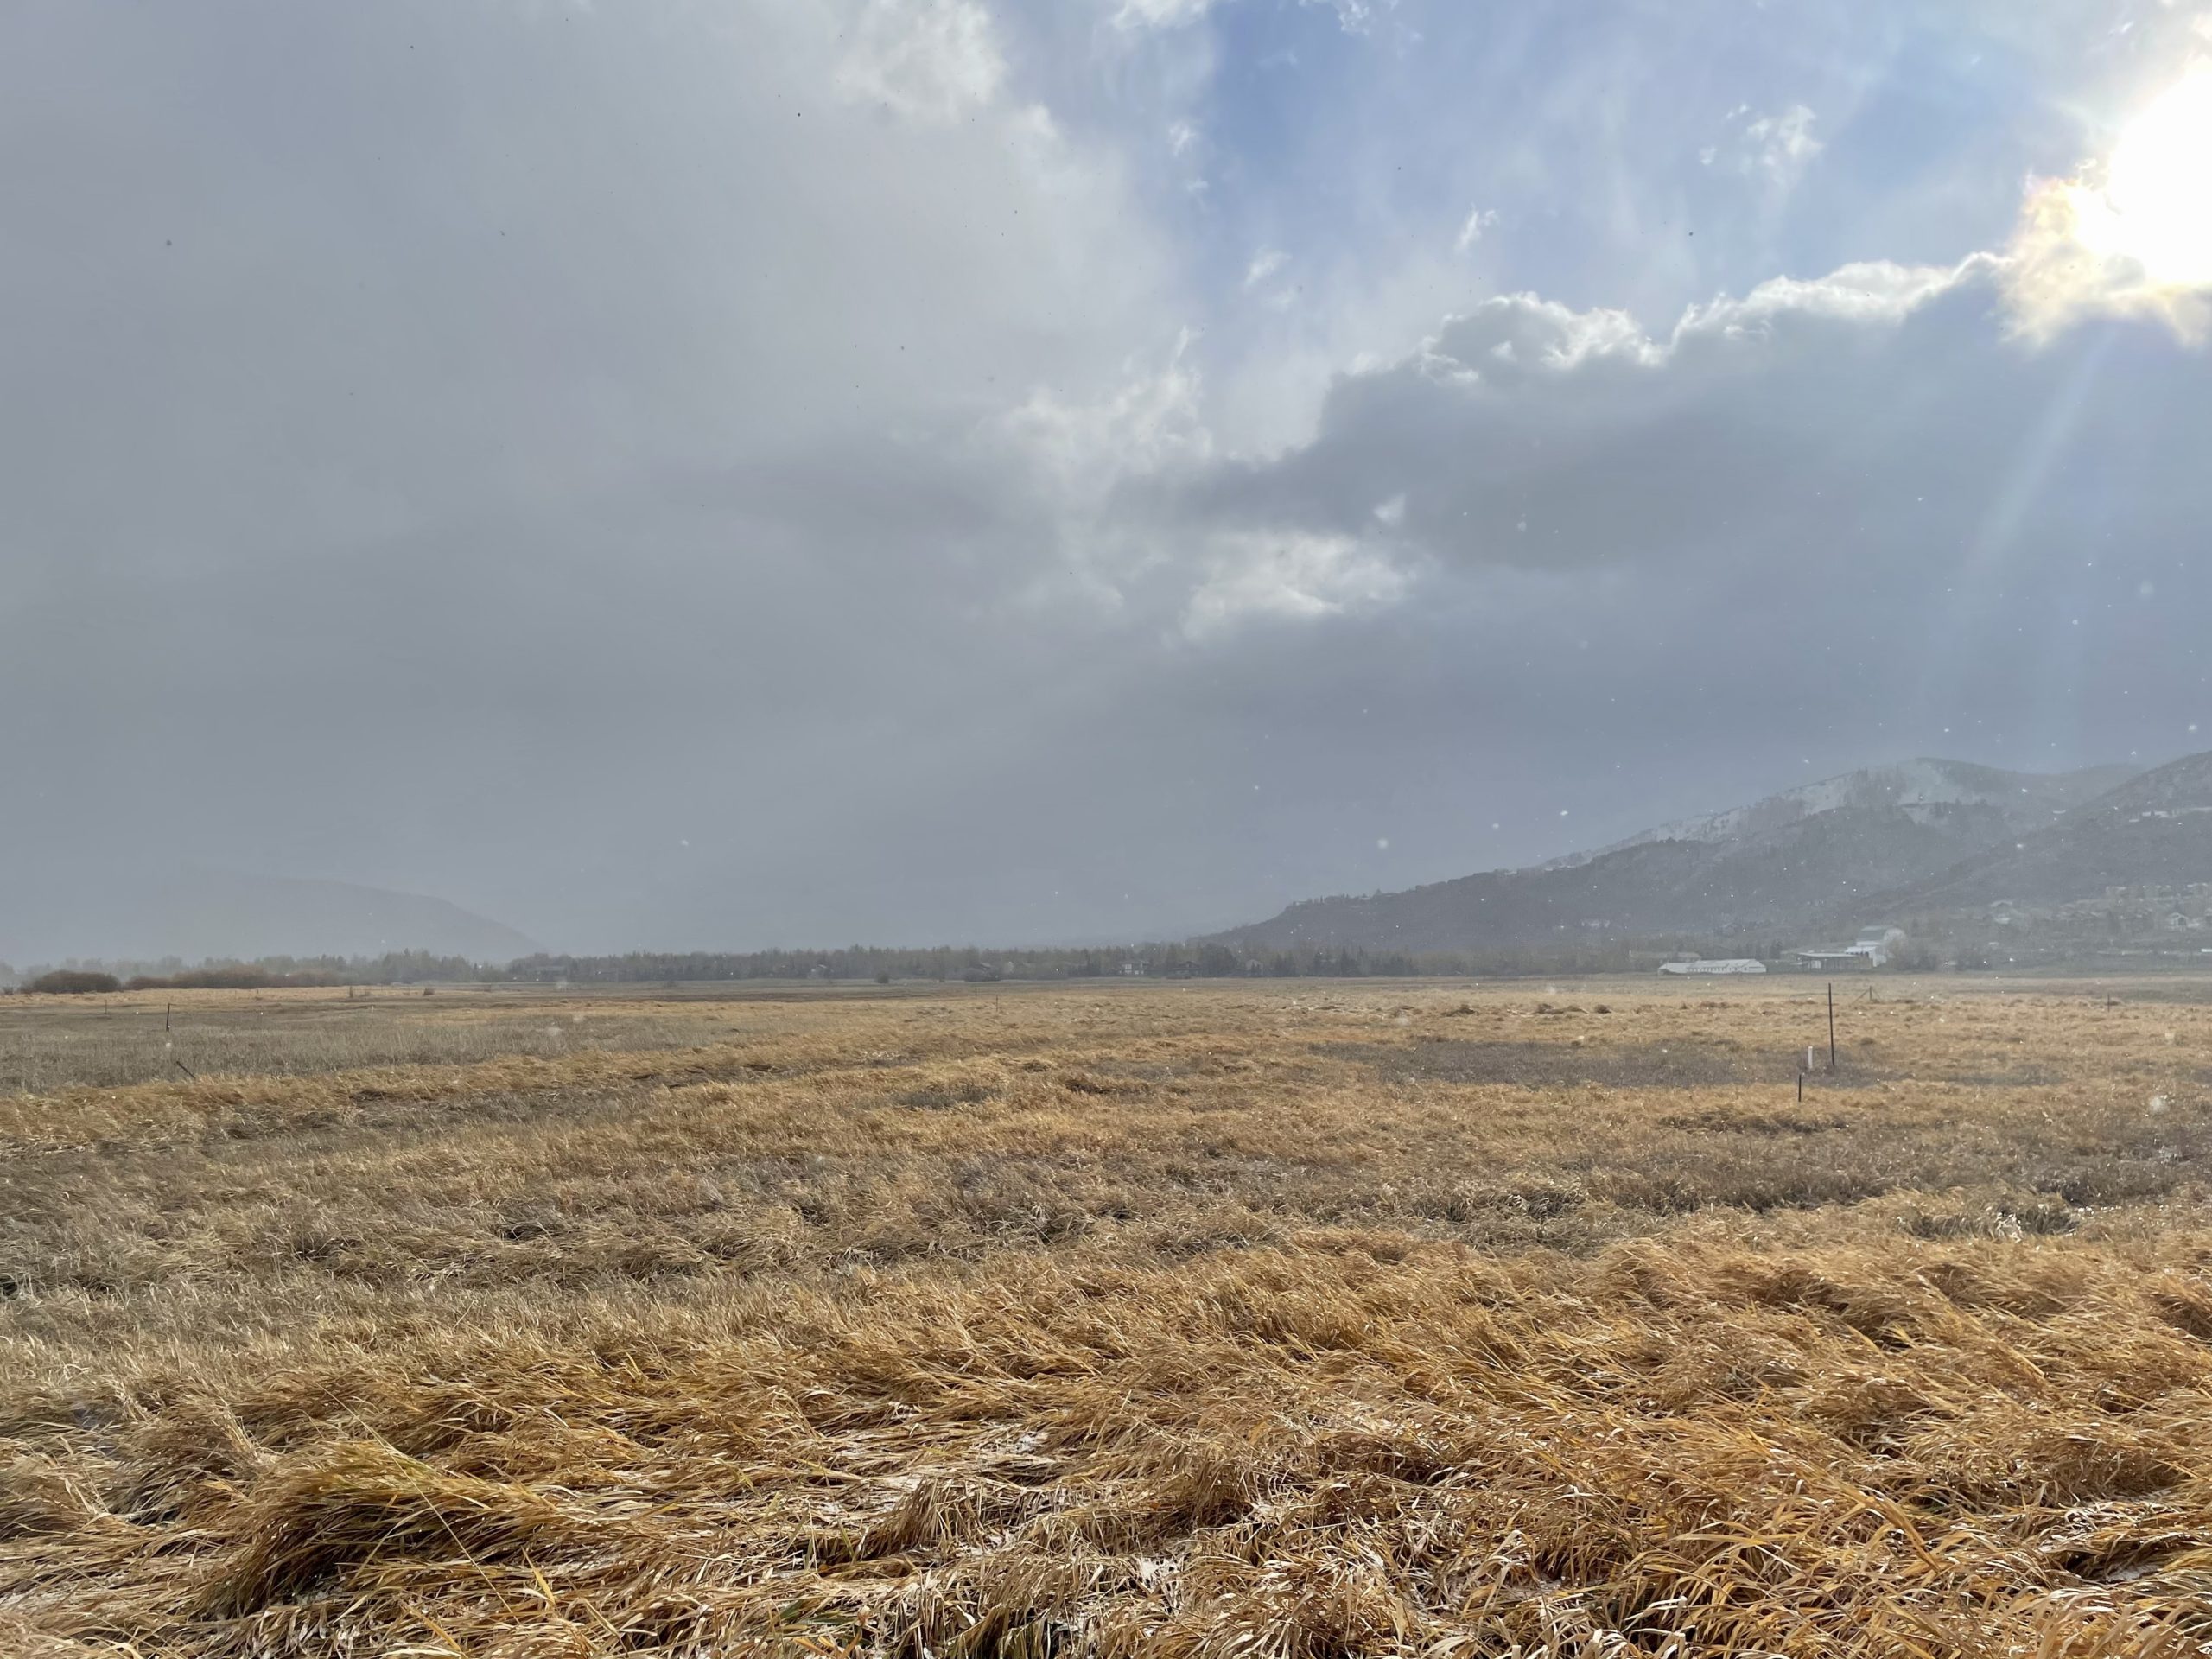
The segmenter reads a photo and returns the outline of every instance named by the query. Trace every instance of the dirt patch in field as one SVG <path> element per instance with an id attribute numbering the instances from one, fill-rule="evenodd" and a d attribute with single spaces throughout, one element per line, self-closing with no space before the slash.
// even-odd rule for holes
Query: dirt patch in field
<path id="1" fill-rule="evenodd" d="M 1583 1085 L 1621 1090 L 1693 1089 L 1750 1084 L 1790 1084 L 1803 1066 L 1806 1051 L 1719 1043 L 1530 1042 L 1427 1039 L 1410 1043 L 1339 1043 L 1318 1046 L 1317 1053 L 1368 1066 L 1387 1080 L 1556 1087 Z M 2048 1087 L 2067 1081 L 2063 1072 L 2045 1065 L 1964 1072 L 1895 1068 L 1845 1052 L 1835 1072 L 1827 1071 L 1825 1048 L 1815 1048 L 1810 1077 L 1817 1087 L 1853 1089 L 1886 1082 L 1920 1081 L 1982 1088 Z"/>

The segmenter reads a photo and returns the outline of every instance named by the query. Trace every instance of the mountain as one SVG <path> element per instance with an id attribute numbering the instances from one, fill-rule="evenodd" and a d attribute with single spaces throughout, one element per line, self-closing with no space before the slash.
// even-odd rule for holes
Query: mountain
<path id="1" fill-rule="evenodd" d="M 2111 887 L 2169 887 L 2212 880 L 2212 753 L 2191 755 L 2139 774 L 2048 823 L 1999 843 L 1890 895 L 1885 904 L 1896 913 L 1957 911 L 2005 903 L 2040 910 L 2098 898 Z"/>
<path id="2" fill-rule="evenodd" d="M 2038 828 L 2063 812 L 2092 799 L 2136 775 L 2136 769 L 2123 766 L 2093 767 L 2056 775 L 2014 772 L 1967 762 L 1923 758 L 1891 766 L 1867 768 L 1789 789 L 1747 805 L 1659 826 L 1592 852 L 1570 855 L 1541 868 L 1573 868 L 1631 847 L 1669 840 L 1714 844 L 1733 842 L 1838 810 L 1894 808 L 1923 825 L 1954 818 L 1962 809 L 1993 808 L 2013 832 Z"/>
<path id="3" fill-rule="evenodd" d="M 1604 849 L 1529 869 L 1484 873 L 1391 894 L 1296 903 L 1273 919 L 1218 936 L 1231 947 L 1259 950 L 1311 946 L 1428 952 L 1471 952 L 1618 938 L 1697 937 L 1789 931 L 1850 918 L 1979 855 L 2035 835 L 2131 778 L 2128 767 L 2102 767 L 2057 775 L 2013 772 L 1955 760 L 1925 759 L 1853 772 L 1788 790 L 1745 806 L 1661 827 Z"/>
<path id="4" fill-rule="evenodd" d="M 252 959 L 266 956 L 374 956 L 411 949 L 485 961 L 507 961 L 541 948 L 525 934 L 440 899 L 335 881 L 249 876 L 196 868 L 152 874 L 75 875 L 58 880 L 55 872 L 40 872 L 41 880 L 0 887 L 0 958 L 19 964 L 65 958 L 156 961 L 168 957 Z"/>

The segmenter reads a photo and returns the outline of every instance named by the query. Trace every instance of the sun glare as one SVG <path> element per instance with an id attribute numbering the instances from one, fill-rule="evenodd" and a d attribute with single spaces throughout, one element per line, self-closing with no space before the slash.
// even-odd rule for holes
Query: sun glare
<path id="1" fill-rule="evenodd" d="M 2083 188 L 2076 196 L 2077 236 L 2094 252 L 2137 263 L 2152 283 L 2180 287 L 2212 286 L 2212 70 L 2198 70 L 2158 97 L 2126 127 L 2108 163 L 2101 188 Z"/>

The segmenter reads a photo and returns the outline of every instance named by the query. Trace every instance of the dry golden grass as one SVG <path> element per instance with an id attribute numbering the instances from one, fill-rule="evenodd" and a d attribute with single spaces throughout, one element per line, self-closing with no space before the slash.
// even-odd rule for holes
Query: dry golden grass
<path id="1" fill-rule="evenodd" d="M 0 1652 L 200 1656 L 828 1653 L 1269 1655 L 2184 1655 L 2212 1649 L 2212 1011 L 2184 998 L 1921 982 L 1844 1006 L 1844 1068 L 1795 1098 L 1796 1059 L 1825 1018 L 1800 983 L 1750 986 L 1116 988 L 733 1002 L 452 995 L 378 1012 L 387 1051 L 440 1060 L 327 1072 L 286 1057 L 337 1015 L 314 996 L 209 1005 L 265 1024 L 268 1074 L 60 1089 L 0 1103 Z M 604 1043 L 444 1063 L 467 1028 L 563 1021 Z"/>
<path id="2" fill-rule="evenodd" d="M 354 999 L 326 992 L 157 992 L 131 995 L 27 996 L 0 1001 L 0 1094 L 48 1093 L 74 1084 L 112 1085 L 194 1077 L 313 1074 L 387 1065 L 464 1064 L 512 1054 L 550 1057 L 594 1046 L 679 1046 L 710 1039 L 730 1027 L 721 1011 L 701 1007 L 646 1013 L 630 1005 L 518 1012 L 480 996 L 466 998 L 458 1010 L 427 1012 L 420 995 L 391 988 Z"/>

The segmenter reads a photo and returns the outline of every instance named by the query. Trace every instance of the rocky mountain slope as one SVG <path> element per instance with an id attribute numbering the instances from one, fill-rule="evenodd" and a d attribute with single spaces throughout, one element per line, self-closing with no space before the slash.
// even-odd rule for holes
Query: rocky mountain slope
<path id="1" fill-rule="evenodd" d="M 1254 950 L 1312 946 L 1430 952 L 1471 952 L 1624 938 L 1752 936 L 1836 925 L 1930 881 L 1965 861 L 2041 833 L 2130 778 L 2129 768 L 2102 767 L 2056 776 L 2009 772 L 1956 760 L 1922 760 L 1857 772 L 1784 791 L 1743 807 L 1662 827 L 1601 850 L 1529 869 L 1485 873 L 1392 894 L 1325 899 L 1294 905 L 1273 919 L 1221 935 L 1224 943 Z"/>
<path id="2" fill-rule="evenodd" d="M 2005 903 L 2040 910 L 2097 898 L 2111 887 L 2171 887 L 2212 880 L 2212 753 L 2199 753 L 2147 771 L 2044 826 L 1990 848 L 1894 894 L 1888 902 L 1899 913 L 1963 910 Z"/>

